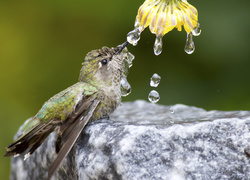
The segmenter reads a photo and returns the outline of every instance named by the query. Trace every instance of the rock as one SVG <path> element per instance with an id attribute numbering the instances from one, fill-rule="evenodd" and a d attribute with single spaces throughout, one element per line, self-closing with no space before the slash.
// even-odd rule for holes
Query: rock
<path id="1" fill-rule="evenodd" d="M 56 179 L 98 179 L 131 180 L 140 179 L 161 180 L 165 179 L 169 180 L 200 179 L 204 180 L 211 179 L 250 179 L 250 159 L 248 155 L 250 154 L 250 111 L 233 111 L 229 112 L 217 111 L 206 111 L 202 109 L 183 105 L 165 106 L 151 104 L 144 101 L 136 101 L 129 103 L 124 103 L 111 115 L 110 120 L 104 119 L 89 123 L 78 140 L 76 144 L 53 178 Z M 46 179 L 48 168 L 55 158 L 55 149 L 54 145 L 55 135 L 53 132 L 49 137 L 36 152 L 23 162 L 23 156 L 12 158 L 11 179 L 23 180 Z"/>

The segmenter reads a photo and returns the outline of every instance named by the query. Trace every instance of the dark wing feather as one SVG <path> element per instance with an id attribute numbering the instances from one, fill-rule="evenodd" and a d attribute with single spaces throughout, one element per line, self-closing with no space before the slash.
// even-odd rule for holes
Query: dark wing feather
<path id="1" fill-rule="evenodd" d="M 64 139 L 66 140 L 64 144 L 60 150 L 56 158 L 52 164 L 49 169 L 48 176 L 48 180 L 50 180 L 55 171 L 56 171 L 64 158 L 65 157 L 66 157 L 72 148 L 77 139 L 84 128 L 90 119 L 92 117 L 93 113 L 100 102 L 101 101 L 94 99 L 96 100 L 93 100 L 91 105 L 89 109 L 88 108 L 88 113 L 85 115 L 79 115 L 76 120 L 74 124 L 70 130 L 65 132 L 66 133 Z M 80 111 L 79 112 L 80 114 Z"/>
<path id="2" fill-rule="evenodd" d="M 22 153 L 27 149 L 30 148 L 28 152 L 28 154 L 32 154 L 42 143 L 50 133 L 54 130 L 53 126 L 49 123 L 43 123 L 41 122 L 27 133 L 18 138 L 15 142 L 9 145 L 6 150 L 6 154 L 3 156 L 13 156 L 18 155 Z"/>
<path id="3" fill-rule="evenodd" d="M 56 153 L 58 153 L 59 152 L 62 145 L 66 142 L 74 127 L 76 123 L 78 123 L 76 119 L 80 116 L 85 116 L 88 111 L 88 110 L 92 103 L 94 98 L 95 98 L 95 95 L 91 95 L 93 96 L 83 96 L 82 98 L 77 104 L 74 111 L 72 113 L 68 119 L 65 123 L 61 125 L 59 135 L 57 138 L 56 143 Z"/>

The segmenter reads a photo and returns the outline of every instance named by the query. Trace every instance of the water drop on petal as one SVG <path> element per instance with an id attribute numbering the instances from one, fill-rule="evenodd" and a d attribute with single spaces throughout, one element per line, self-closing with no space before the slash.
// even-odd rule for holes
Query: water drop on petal
<path id="1" fill-rule="evenodd" d="M 150 80 L 150 86 L 153 87 L 157 87 L 159 85 L 161 78 L 159 75 L 155 73 L 155 75 L 154 73 Z"/>
<path id="2" fill-rule="evenodd" d="M 157 56 L 161 54 L 162 50 L 163 42 L 162 41 L 162 37 L 161 36 L 157 36 L 155 40 L 154 47 L 154 54 Z"/>
<path id="3" fill-rule="evenodd" d="M 157 103 L 159 101 L 160 97 L 159 93 L 157 91 L 153 90 L 149 93 L 148 98 L 148 100 L 152 103 Z"/>
<path id="4" fill-rule="evenodd" d="M 201 28 L 199 23 L 197 23 L 197 27 L 192 31 L 192 34 L 195 36 L 199 36 L 201 33 Z"/>
<path id="5" fill-rule="evenodd" d="M 128 96 L 131 92 L 131 87 L 126 78 L 122 77 L 121 80 L 120 84 L 121 82 L 121 95 L 125 97 L 126 96 Z"/>
<path id="6" fill-rule="evenodd" d="M 140 26 L 140 23 L 138 19 L 136 18 L 135 20 L 134 27 L 137 28 Z"/>
<path id="7" fill-rule="evenodd" d="M 140 33 L 145 29 L 144 26 L 139 26 L 138 28 L 140 32 Z"/>
<path id="8" fill-rule="evenodd" d="M 143 24 L 142 26 L 140 21 L 138 21 L 137 17 L 134 24 L 134 28 L 139 30 L 139 34 L 140 33 L 145 29 L 144 25 Z"/>
<path id="9" fill-rule="evenodd" d="M 193 37 L 192 33 L 187 33 L 186 45 L 185 46 L 184 51 L 188 54 L 192 54 L 194 52 L 195 48 L 194 42 L 193 41 Z"/>
<path id="10" fill-rule="evenodd" d="M 127 41 L 134 46 L 136 46 L 138 41 L 140 40 L 140 36 L 141 32 L 139 29 L 140 28 L 135 28 L 134 30 L 130 31 L 127 35 Z"/>

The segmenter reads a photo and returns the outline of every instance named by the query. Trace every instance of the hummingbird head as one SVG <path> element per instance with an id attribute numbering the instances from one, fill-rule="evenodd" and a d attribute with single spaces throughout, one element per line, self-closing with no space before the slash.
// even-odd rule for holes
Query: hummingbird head
<path id="1" fill-rule="evenodd" d="M 97 50 L 93 50 L 86 55 L 85 60 L 82 64 L 82 68 L 80 72 L 79 80 L 83 82 L 85 82 L 98 86 L 102 86 L 111 87 L 111 86 L 120 84 L 121 77 L 124 70 L 123 54 L 122 50 L 129 44 L 126 42 L 121 45 L 120 45 L 115 48 L 102 47 L 102 48 Z"/>

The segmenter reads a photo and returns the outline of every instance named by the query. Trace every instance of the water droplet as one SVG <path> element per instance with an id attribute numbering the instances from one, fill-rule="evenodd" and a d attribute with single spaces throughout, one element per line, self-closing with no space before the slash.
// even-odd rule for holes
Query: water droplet
<path id="1" fill-rule="evenodd" d="M 137 18 L 135 20 L 134 27 L 137 28 L 140 26 L 140 23 Z"/>
<path id="2" fill-rule="evenodd" d="M 153 90 L 149 93 L 148 98 L 148 100 L 152 103 L 157 103 L 159 101 L 160 97 L 159 93 L 157 91 Z"/>
<path id="3" fill-rule="evenodd" d="M 126 96 L 128 96 L 131 92 L 131 87 L 129 83 L 126 78 L 122 77 L 121 80 L 120 84 L 121 82 L 121 95 L 125 97 Z"/>
<path id="4" fill-rule="evenodd" d="M 175 112 L 173 107 L 172 107 L 169 109 L 171 114 L 174 114 Z"/>
<path id="5" fill-rule="evenodd" d="M 175 122 L 175 120 L 171 118 L 170 117 L 169 122 L 172 124 L 176 123 Z"/>
<path id="6" fill-rule="evenodd" d="M 195 36 L 199 36 L 201 33 L 201 28 L 199 23 L 197 23 L 197 27 L 192 31 L 192 34 Z"/>
<path id="7" fill-rule="evenodd" d="M 193 41 L 193 37 L 192 33 L 187 33 L 186 45 L 185 46 L 184 51 L 188 54 L 192 54 L 194 52 L 195 48 L 194 42 Z"/>
<path id="8" fill-rule="evenodd" d="M 140 33 L 145 29 L 144 25 L 141 25 L 141 22 L 137 20 L 139 19 L 136 18 L 134 25 L 135 30 L 137 28 L 138 28 L 140 32 Z"/>
<path id="9" fill-rule="evenodd" d="M 122 76 L 126 78 L 129 72 L 129 68 L 132 66 L 132 62 L 135 57 L 134 56 L 134 55 L 129 52 L 127 48 L 124 48 L 123 51 L 123 57 L 124 67 L 124 71 Z"/>
<path id="10" fill-rule="evenodd" d="M 136 46 L 138 41 L 140 40 L 140 36 L 141 32 L 139 29 L 139 28 L 140 27 L 136 28 L 128 33 L 127 36 L 127 41 L 134 46 Z"/>
<path id="11" fill-rule="evenodd" d="M 153 87 L 157 87 L 159 85 L 161 78 L 159 75 L 155 73 L 155 75 L 154 73 L 150 80 L 150 86 Z"/>
<path id="12" fill-rule="evenodd" d="M 134 59 L 135 58 L 133 54 L 130 53 L 127 49 L 128 48 L 124 48 L 123 53 L 123 58 L 125 62 L 126 60 L 129 65 L 129 69 L 132 65 L 132 62 Z"/>
<path id="13" fill-rule="evenodd" d="M 157 56 L 161 54 L 162 50 L 163 42 L 162 41 L 162 37 L 161 36 L 157 36 L 155 40 L 154 47 L 154 54 Z"/>
<path id="14" fill-rule="evenodd" d="M 126 78 L 128 75 L 130 66 L 128 62 L 128 61 L 125 60 L 124 63 L 124 70 L 122 76 L 122 77 Z"/>

